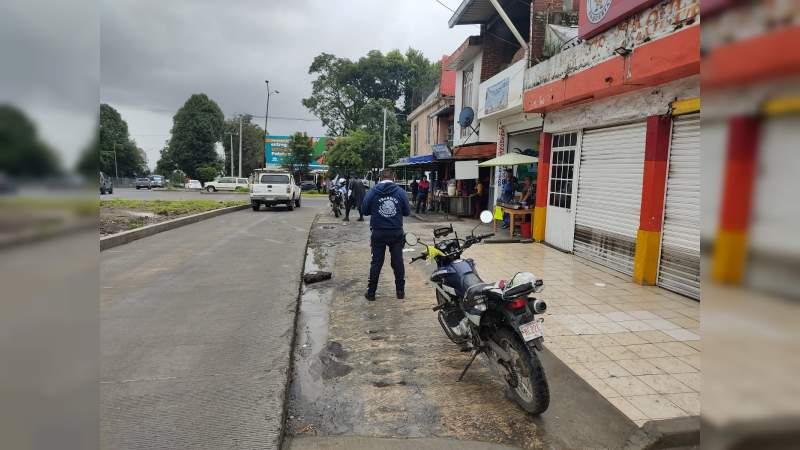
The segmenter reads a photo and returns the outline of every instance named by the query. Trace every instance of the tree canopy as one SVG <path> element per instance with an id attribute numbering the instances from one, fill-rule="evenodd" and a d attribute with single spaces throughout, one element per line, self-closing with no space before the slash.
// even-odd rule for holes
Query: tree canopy
<path id="1" fill-rule="evenodd" d="M 99 114 L 99 134 L 96 158 L 98 158 L 100 170 L 110 175 L 118 175 L 122 177 L 133 177 L 145 174 L 149 171 L 145 154 L 130 137 L 127 123 L 116 109 L 106 104 L 101 104 Z M 84 160 L 80 163 L 80 167 L 89 167 L 88 155 L 84 155 Z"/>
<path id="2" fill-rule="evenodd" d="M 335 136 L 347 136 L 362 131 L 352 142 L 344 141 L 340 149 L 356 145 L 361 160 L 359 170 L 381 167 L 382 157 L 383 109 L 387 109 L 386 164 L 391 164 L 404 155 L 402 151 L 405 138 L 409 133 L 409 126 L 405 118 L 411 111 L 422 103 L 439 79 L 439 63 L 432 63 L 418 50 L 408 49 L 404 55 L 397 49 L 384 54 L 376 50 L 370 51 L 356 62 L 327 53 L 319 54 L 313 61 L 308 72 L 316 77 L 313 82 L 311 96 L 303 100 L 303 104 L 328 128 L 328 133 Z M 355 158 L 347 158 L 348 165 L 355 164 Z"/>
<path id="3" fill-rule="evenodd" d="M 216 103 L 204 94 L 193 94 L 176 113 L 173 118 L 173 125 L 169 142 L 167 154 L 176 167 L 184 172 L 191 178 L 198 178 L 198 169 L 202 167 L 214 167 L 220 171 L 223 162 L 219 158 L 216 149 L 216 143 L 220 141 L 225 126 L 223 113 Z M 167 166 L 163 162 L 161 166 Z"/>
<path id="4" fill-rule="evenodd" d="M 224 133 L 234 133 L 233 140 L 234 166 L 234 170 L 238 175 L 239 157 L 239 120 L 241 117 L 242 125 L 242 173 L 245 177 L 252 173 L 255 169 L 263 166 L 265 162 L 264 157 L 264 133 L 262 128 L 253 122 L 253 117 L 247 113 L 243 115 L 239 115 L 224 121 Z M 230 172 L 231 154 L 231 136 L 223 134 L 222 142 L 224 151 L 224 169 L 225 173 Z"/>
<path id="5" fill-rule="evenodd" d="M 294 174 L 296 180 L 302 180 L 304 175 L 309 174 L 309 165 L 312 159 L 313 149 L 311 138 L 305 133 L 296 132 L 291 138 L 288 144 L 288 151 L 286 156 L 283 161 L 283 166 Z"/>
<path id="6" fill-rule="evenodd" d="M 55 153 L 39 139 L 35 124 L 30 120 L 24 112 L 11 105 L 0 105 L 0 171 L 13 176 L 35 176 L 50 175 L 60 172 L 60 163 Z"/>

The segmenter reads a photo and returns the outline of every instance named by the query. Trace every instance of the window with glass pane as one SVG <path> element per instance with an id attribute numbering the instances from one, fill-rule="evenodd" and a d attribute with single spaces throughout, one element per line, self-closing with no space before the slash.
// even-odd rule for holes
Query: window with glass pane
<path id="1" fill-rule="evenodd" d="M 577 133 L 566 133 L 552 136 L 551 159 L 550 186 L 549 205 L 567 209 L 571 209 L 572 201 L 572 193 L 575 153 L 577 141 Z"/>

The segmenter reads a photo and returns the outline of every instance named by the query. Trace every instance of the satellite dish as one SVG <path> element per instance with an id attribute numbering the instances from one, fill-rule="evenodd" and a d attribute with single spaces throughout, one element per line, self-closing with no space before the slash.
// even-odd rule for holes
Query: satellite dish
<path id="1" fill-rule="evenodd" d="M 474 120 L 475 116 L 474 110 L 470 107 L 463 107 L 459 115 L 458 121 L 459 125 L 463 128 L 467 128 L 471 125 Z"/>

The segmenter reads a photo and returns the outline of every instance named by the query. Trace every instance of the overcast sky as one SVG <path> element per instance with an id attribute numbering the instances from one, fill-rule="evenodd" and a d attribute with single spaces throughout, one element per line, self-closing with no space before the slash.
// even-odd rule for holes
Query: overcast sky
<path id="1" fill-rule="evenodd" d="M 411 47 L 421 50 L 429 59 L 436 60 L 456 49 L 468 35 L 479 33 L 476 26 L 448 27 L 447 22 L 452 13 L 434 0 L 242 0 L 226 2 L 215 0 L 101 0 L 101 79 L 100 100 L 118 109 L 128 123 L 132 137 L 147 152 L 150 166 L 154 167 L 160 149 L 168 138 L 174 113 L 192 93 L 205 93 L 218 103 L 227 117 L 241 112 L 264 116 L 266 93 L 264 80 L 269 79 L 271 88 L 281 92 L 270 101 L 270 133 L 280 135 L 306 130 L 311 136 L 325 134 L 320 122 L 277 119 L 281 117 L 315 119 L 300 103 L 311 91 L 311 77 L 307 72 L 312 59 L 322 51 L 354 59 L 373 49 L 384 51 Z M 441 0 L 454 10 L 460 0 Z"/>

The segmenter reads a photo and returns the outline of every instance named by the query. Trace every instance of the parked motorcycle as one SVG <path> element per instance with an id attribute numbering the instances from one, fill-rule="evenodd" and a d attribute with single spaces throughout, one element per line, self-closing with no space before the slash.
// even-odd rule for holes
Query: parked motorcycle
<path id="1" fill-rule="evenodd" d="M 509 395 L 522 409 L 531 414 L 540 414 L 549 407 L 549 389 L 547 379 L 537 353 L 543 350 L 543 319 L 535 317 L 545 312 L 547 303 L 530 295 L 544 290 L 543 281 L 527 271 L 518 273 L 510 279 L 487 284 L 479 277 L 473 259 L 460 259 L 465 250 L 494 234 L 474 235 L 475 227 L 465 239 L 460 239 L 456 232 L 454 238 L 440 240 L 455 232 L 451 226 L 434 229 L 433 244 L 425 244 L 412 233 L 407 233 L 405 239 L 408 246 L 424 245 L 425 249 L 420 255 L 411 259 L 410 263 L 423 259 L 435 262 L 437 267 L 429 279 L 434 283 L 437 303 L 433 310 L 438 312 L 438 320 L 446 335 L 465 352 L 474 352 L 457 381 L 461 381 L 476 357 L 481 354 L 485 356 L 493 373 L 503 377 Z M 490 223 L 493 219 L 491 211 L 483 211 L 480 216 L 482 223 Z"/>
<path id="2" fill-rule="evenodd" d="M 340 187 L 338 186 L 332 186 L 329 190 L 329 200 L 332 212 L 336 218 L 340 217 L 341 213 L 344 208 L 344 196 L 342 192 Z"/>

